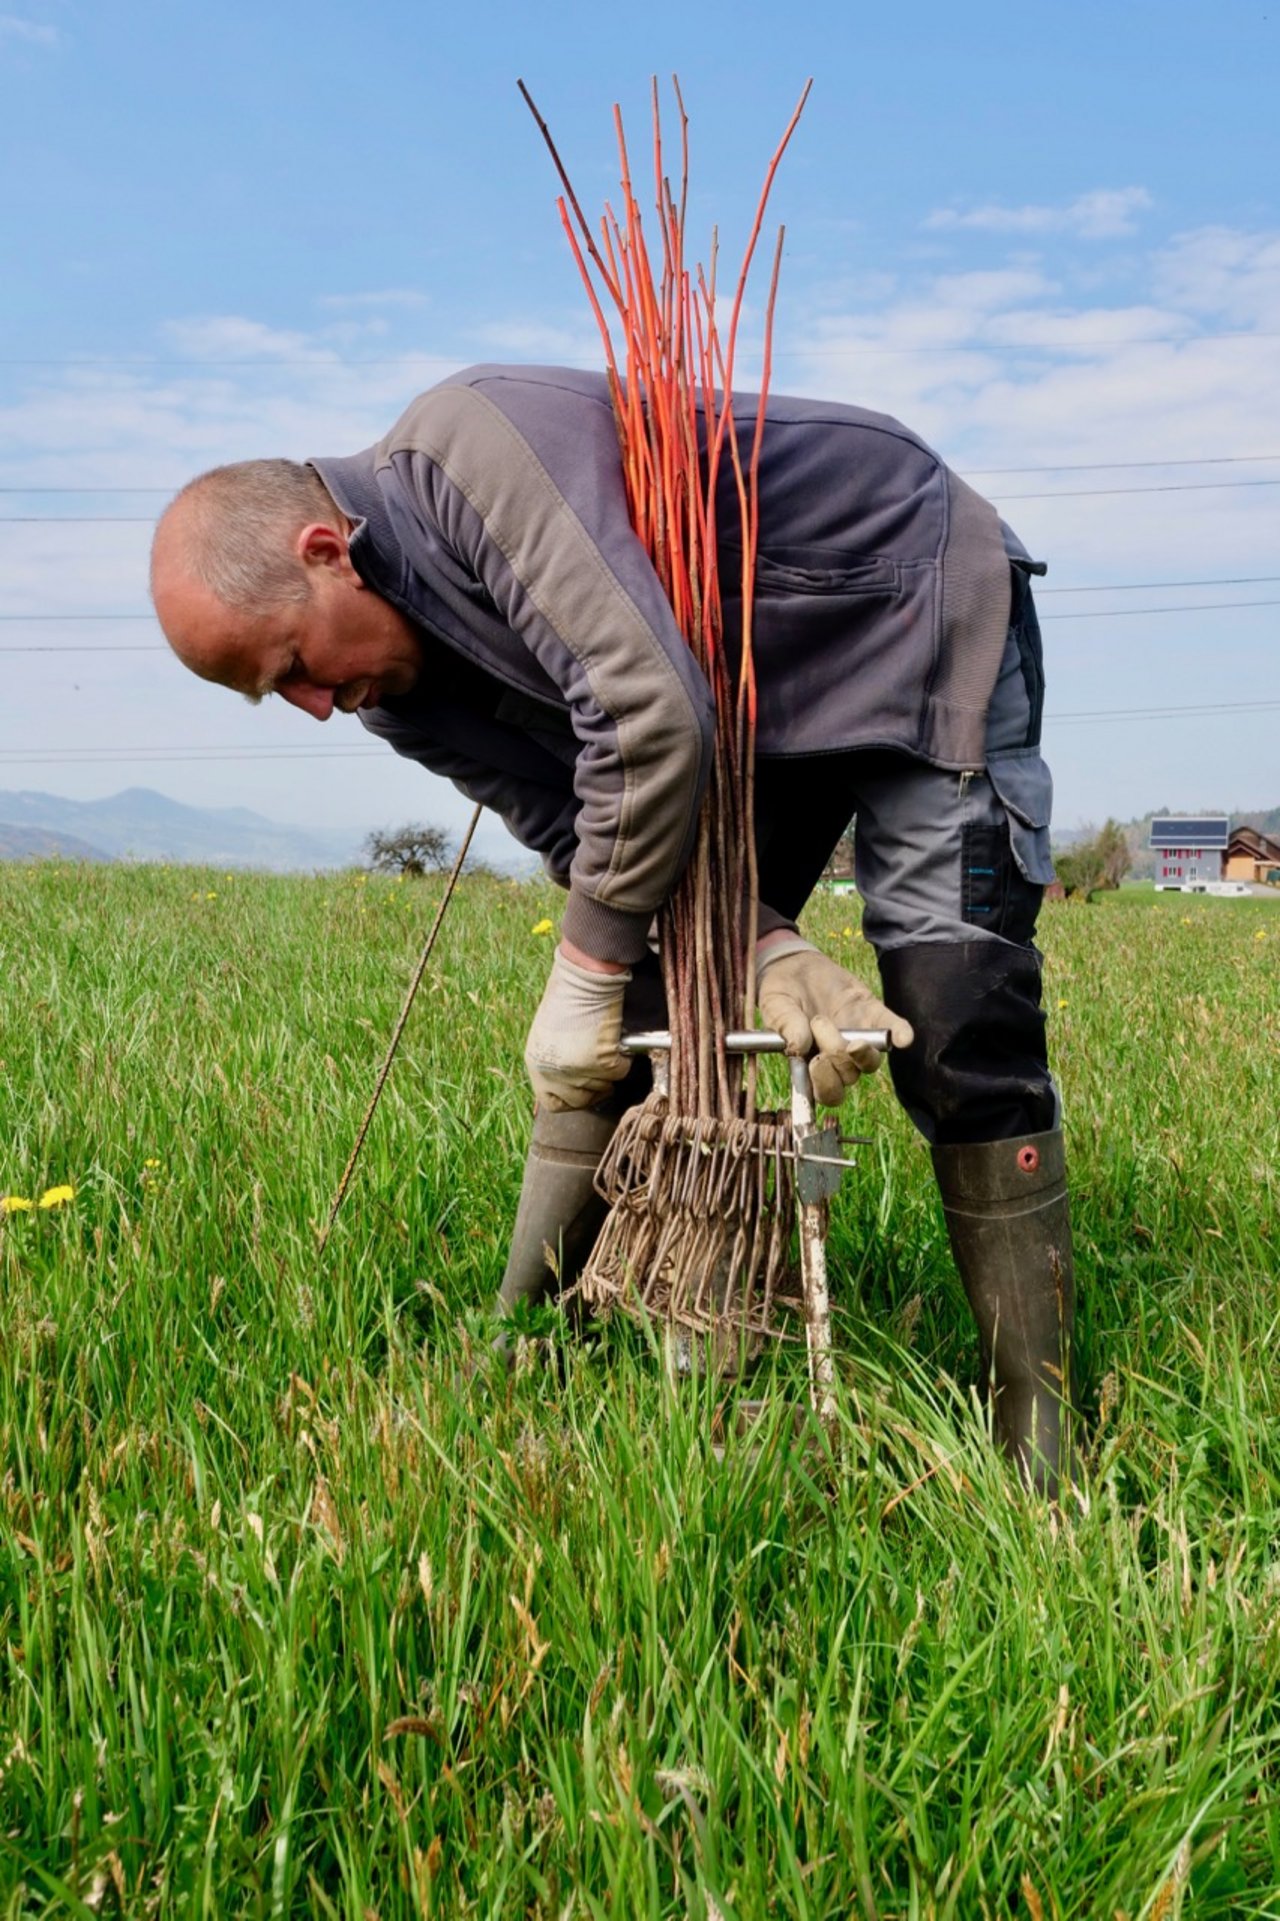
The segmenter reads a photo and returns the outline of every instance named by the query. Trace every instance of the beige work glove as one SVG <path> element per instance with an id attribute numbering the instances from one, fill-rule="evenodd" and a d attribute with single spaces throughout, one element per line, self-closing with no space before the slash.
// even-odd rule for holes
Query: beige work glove
<path id="1" fill-rule="evenodd" d="M 525 1064 L 537 1101 L 553 1111 L 584 1108 L 600 1100 L 628 1071 L 629 1063 L 620 1051 L 624 994 L 631 972 L 603 973 L 584 968 L 566 958 L 557 946 L 549 979 L 526 1041 Z"/>
<path id="2" fill-rule="evenodd" d="M 782 1034 L 788 1055 L 804 1057 L 814 1054 L 809 1071 L 817 1104 L 837 1108 L 861 1074 L 876 1071 L 883 1056 L 869 1043 L 849 1048 L 841 1037 L 841 1028 L 887 1029 L 893 1048 L 907 1047 L 915 1037 L 910 1024 L 887 1008 L 863 982 L 798 936 L 767 948 L 757 961 L 758 1003 L 765 1026 Z"/>

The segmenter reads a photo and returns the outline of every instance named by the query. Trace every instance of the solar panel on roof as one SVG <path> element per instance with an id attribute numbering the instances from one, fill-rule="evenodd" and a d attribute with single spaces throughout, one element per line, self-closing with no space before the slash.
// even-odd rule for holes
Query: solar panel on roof
<path id="1" fill-rule="evenodd" d="M 1229 816 L 1209 817 L 1166 817 L 1153 819 L 1149 844 L 1153 847 L 1192 847 L 1204 849 L 1225 849 L 1229 840 Z"/>

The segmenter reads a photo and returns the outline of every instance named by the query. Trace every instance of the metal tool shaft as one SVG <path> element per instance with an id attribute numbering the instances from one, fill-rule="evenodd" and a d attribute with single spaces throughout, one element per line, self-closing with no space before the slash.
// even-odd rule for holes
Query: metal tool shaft
<path id="1" fill-rule="evenodd" d="M 725 1035 L 726 1051 L 737 1055 L 785 1053 L 785 1041 L 781 1035 L 771 1030 L 732 1031 Z M 658 1054 L 670 1051 L 672 1043 L 669 1030 L 654 1030 L 623 1035 L 620 1045 L 622 1052 L 627 1055 L 642 1053 Z M 849 1030 L 841 1030 L 842 1038 L 848 1046 L 868 1045 L 887 1052 L 890 1044 L 888 1030 Z"/>
<path id="2" fill-rule="evenodd" d="M 826 1195 L 803 1177 L 818 1167 L 842 1168 L 850 1164 L 841 1157 L 812 1150 L 835 1142 L 834 1129 L 818 1127 L 807 1061 L 793 1057 L 790 1062 L 792 1128 L 797 1169 L 796 1200 L 803 1308 L 812 1406 L 822 1421 L 829 1424 L 834 1414 L 834 1366 L 831 1337 L 830 1300 L 825 1251 L 829 1190 Z M 620 1048 L 628 1056 L 643 1053 L 653 1056 L 655 1090 L 666 1094 L 672 1041 L 668 1030 L 655 1030 L 624 1035 Z M 725 1037 L 726 1051 L 739 1054 L 784 1053 L 784 1038 L 773 1030 L 728 1032 Z M 891 1041 L 887 1030 L 844 1030 L 839 1030 L 847 1046 L 868 1045 L 887 1053 Z M 677 1331 L 668 1337 L 676 1345 L 680 1337 Z"/>

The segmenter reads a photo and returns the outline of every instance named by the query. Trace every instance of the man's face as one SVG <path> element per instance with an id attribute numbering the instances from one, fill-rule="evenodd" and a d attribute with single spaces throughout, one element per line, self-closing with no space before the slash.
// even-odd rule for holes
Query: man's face
<path id="1" fill-rule="evenodd" d="M 248 614 L 230 608 L 158 552 L 153 587 L 155 606 L 163 630 L 180 658 L 196 673 L 256 700 L 273 693 L 322 722 L 335 711 L 352 712 L 410 691 L 423 667 L 422 641 L 410 621 L 363 584 L 351 565 L 344 540 L 329 536 L 301 552 L 309 598 Z"/>

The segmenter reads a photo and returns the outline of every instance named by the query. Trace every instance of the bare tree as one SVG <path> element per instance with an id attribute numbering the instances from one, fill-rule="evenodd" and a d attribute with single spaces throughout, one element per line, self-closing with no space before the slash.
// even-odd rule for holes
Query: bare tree
<path id="1" fill-rule="evenodd" d="M 402 875 L 407 878 L 419 878 L 431 873 L 446 871 L 452 863 L 452 850 L 449 837 L 443 829 L 419 823 L 409 823 L 397 829 L 375 830 L 369 834 L 365 843 L 366 860 L 370 871 Z"/>

